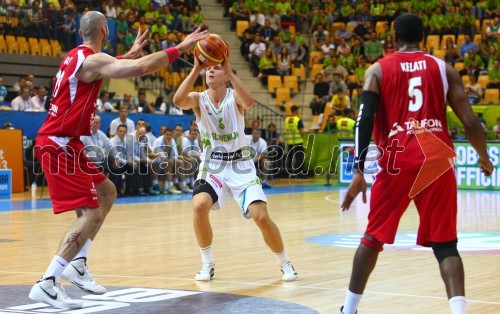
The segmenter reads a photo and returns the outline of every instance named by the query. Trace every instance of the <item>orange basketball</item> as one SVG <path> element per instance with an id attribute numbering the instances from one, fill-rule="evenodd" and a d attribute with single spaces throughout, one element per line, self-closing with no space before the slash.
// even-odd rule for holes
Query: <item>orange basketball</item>
<path id="1" fill-rule="evenodd" d="M 225 53 L 229 54 L 229 46 L 220 35 L 211 34 L 205 39 L 200 41 L 195 45 L 194 52 L 199 61 L 204 64 L 208 66 L 213 66 L 219 64 L 223 62 Z"/>

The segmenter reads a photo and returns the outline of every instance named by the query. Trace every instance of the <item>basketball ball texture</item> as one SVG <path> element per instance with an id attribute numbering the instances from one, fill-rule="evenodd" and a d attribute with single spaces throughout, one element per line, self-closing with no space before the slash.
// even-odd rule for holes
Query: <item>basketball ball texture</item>
<path id="1" fill-rule="evenodd" d="M 225 53 L 229 54 L 229 45 L 224 41 L 220 35 L 210 34 L 207 38 L 198 42 L 195 46 L 194 51 L 195 55 L 202 64 L 209 66 L 213 66 L 219 64 L 223 62 Z"/>

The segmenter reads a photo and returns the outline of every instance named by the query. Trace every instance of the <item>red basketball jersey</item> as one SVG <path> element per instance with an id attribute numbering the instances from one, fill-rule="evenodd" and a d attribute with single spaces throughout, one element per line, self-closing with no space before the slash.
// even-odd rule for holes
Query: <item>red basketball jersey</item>
<path id="1" fill-rule="evenodd" d="M 54 82 L 52 93 L 52 97 L 47 118 L 37 134 L 44 135 L 62 137 L 78 137 L 82 135 L 90 135 L 90 129 L 91 121 L 95 113 L 95 105 L 102 81 L 102 79 L 89 83 L 85 83 L 78 80 L 75 75 L 86 58 L 95 53 L 89 47 L 79 46 L 70 51 L 66 56 L 60 66 Z"/>
<path id="2" fill-rule="evenodd" d="M 448 86 L 445 63 L 444 61 L 422 52 L 396 52 L 378 61 L 382 70 L 382 80 L 380 88 L 381 94 L 380 103 L 375 117 L 374 134 L 375 143 L 384 150 L 384 154 L 379 161 L 379 165 L 383 168 L 387 168 L 390 157 L 396 168 L 403 170 L 419 169 L 424 159 L 424 155 L 413 131 L 411 120 L 413 119 L 418 126 L 426 128 L 447 145 L 453 149 L 451 139 L 448 133 L 446 118 L 446 109 Z M 394 144 L 392 140 L 398 140 L 398 146 L 405 149 L 392 157 L 385 148 Z"/>

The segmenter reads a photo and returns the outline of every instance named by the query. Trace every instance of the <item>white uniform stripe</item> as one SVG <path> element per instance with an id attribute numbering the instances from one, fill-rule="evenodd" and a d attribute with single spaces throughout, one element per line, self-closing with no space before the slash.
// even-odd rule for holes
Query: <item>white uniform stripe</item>
<path id="1" fill-rule="evenodd" d="M 446 106 L 447 100 L 447 95 L 449 87 L 446 74 L 446 62 L 432 55 L 427 54 L 424 56 L 430 57 L 436 62 L 439 68 L 440 72 L 441 79 L 443 84 L 444 99 L 444 103 Z"/>

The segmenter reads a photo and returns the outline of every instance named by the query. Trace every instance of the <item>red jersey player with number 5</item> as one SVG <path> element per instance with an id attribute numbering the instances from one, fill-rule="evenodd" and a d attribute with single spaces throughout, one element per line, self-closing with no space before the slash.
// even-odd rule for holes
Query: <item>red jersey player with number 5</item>
<path id="1" fill-rule="evenodd" d="M 479 155 L 478 162 L 486 176 L 494 170 L 487 154 L 485 139 L 480 122 L 472 111 L 465 94 L 460 75 L 444 61 L 418 50 L 424 35 L 423 21 L 416 15 L 404 14 L 395 19 L 395 39 L 400 50 L 380 60 L 367 70 L 361 100 L 360 110 L 356 127 L 356 153 L 354 176 L 341 207 L 344 211 L 349 209 L 355 197 L 361 192 L 366 203 L 366 183 L 363 176 L 364 164 L 372 132 L 379 151 L 378 163 L 381 168 L 372 187 L 367 228 L 354 257 L 352 273 L 344 305 L 341 309 L 342 314 L 355 314 L 369 277 L 376 264 L 377 258 L 385 243 L 394 243 L 399 221 L 411 201 L 415 202 L 420 218 L 417 245 L 432 247 L 444 281 L 451 311 L 455 314 L 466 313 L 463 264 L 457 249 L 457 232 L 456 228 L 457 214 L 456 182 L 452 160 L 454 153 L 446 122 L 446 104 L 448 103 L 463 124 L 469 141 Z"/>
<path id="2" fill-rule="evenodd" d="M 33 301 L 43 302 L 58 308 L 67 309 L 81 308 L 83 304 L 81 300 L 72 300 L 58 282 L 60 277 L 74 284 L 88 293 L 99 294 L 106 294 L 106 289 L 96 283 L 86 265 L 86 256 L 92 241 L 98 232 L 116 197 L 116 190 L 112 182 L 91 163 L 83 153 L 83 145 L 79 138 L 83 135 L 89 135 L 91 122 L 95 113 L 95 105 L 103 77 L 118 78 L 138 77 L 156 71 L 174 61 L 182 53 L 188 50 L 198 41 L 208 36 L 206 31 L 196 30 L 175 47 L 136 59 L 146 44 L 147 32 L 143 34 L 139 33 L 131 50 L 123 56 L 115 58 L 101 52 L 107 41 L 109 31 L 105 15 L 95 11 L 89 11 L 81 17 L 79 34 L 83 39 L 83 44 L 68 52 L 60 65 L 52 93 L 52 97 L 47 119 L 39 130 L 35 149 L 36 157 L 41 164 L 46 177 L 55 214 L 76 210 L 77 217 L 63 238 L 56 254 L 43 276 L 32 288 L 29 296 Z"/>

